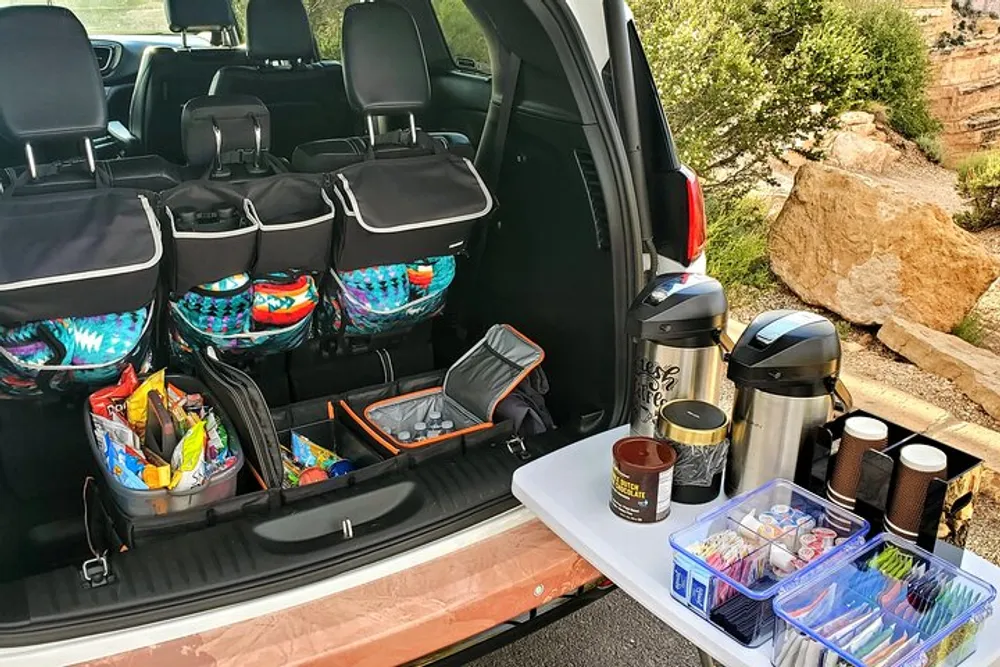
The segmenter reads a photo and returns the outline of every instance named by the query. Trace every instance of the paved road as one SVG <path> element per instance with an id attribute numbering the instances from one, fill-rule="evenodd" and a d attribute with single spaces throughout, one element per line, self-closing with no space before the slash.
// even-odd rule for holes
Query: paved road
<path id="1" fill-rule="evenodd" d="M 619 666 L 666 667 L 696 667 L 700 664 L 692 645 L 621 592 L 614 591 L 595 603 L 549 626 L 472 663 L 468 667 L 615 667 Z"/>

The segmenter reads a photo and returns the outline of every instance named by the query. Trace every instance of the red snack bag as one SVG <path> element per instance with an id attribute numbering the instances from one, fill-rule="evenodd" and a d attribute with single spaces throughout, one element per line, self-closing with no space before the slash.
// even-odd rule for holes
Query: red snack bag
<path id="1" fill-rule="evenodd" d="M 133 367 L 129 365 L 123 372 L 117 384 L 97 391 L 90 396 L 90 403 L 92 412 L 102 417 L 111 419 L 115 412 L 124 415 L 126 408 L 126 400 L 139 386 L 138 377 Z"/>

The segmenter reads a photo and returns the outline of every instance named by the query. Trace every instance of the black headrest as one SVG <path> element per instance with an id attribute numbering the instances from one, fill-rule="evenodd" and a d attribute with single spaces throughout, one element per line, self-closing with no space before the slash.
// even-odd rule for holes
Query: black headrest
<path id="1" fill-rule="evenodd" d="M 189 165 L 210 166 L 216 158 L 216 140 L 214 128 L 218 127 L 221 133 L 223 162 L 241 162 L 240 155 L 250 156 L 256 151 L 255 122 L 261 129 L 261 152 L 267 152 L 270 148 L 271 137 L 270 114 L 263 102 L 254 96 L 233 94 L 197 97 L 187 102 L 182 111 L 181 123 L 182 145 Z"/>
<path id="2" fill-rule="evenodd" d="M 250 0 L 247 9 L 247 47 L 250 58 L 256 60 L 302 60 L 311 61 L 316 60 L 316 49 L 306 10 L 300 0 Z"/>
<path id="3" fill-rule="evenodd" d="M 79 138 L 104 134 L 107 122 L 106 101 L 103 83 L 90 41 L 83 26 L 69 10 L 54 6 L 13 6 L 0 9 L 0 87 L 0 134 L 15 144 L 35 140 Z"/>
<path id="4" fill-rule="evenodd" d="M 348 98 L 355 110 L 368 114 L 383 114 L 417 112 L 430 103 L 431 91 L 425 53 L 415 22 L 409 12 L 401 6 L 388 2 L 355 3 L 346 8 L 343 21 L 342 46 L 343 71 Z"/>
<path id="5" fill-rule="evenodd" d="M 171 31 L 178 32 L 197 30 L 227 28 L 235 25 L 236 23 L 229 0 L 165 0 L 165 9 L 167 21 Z"/>

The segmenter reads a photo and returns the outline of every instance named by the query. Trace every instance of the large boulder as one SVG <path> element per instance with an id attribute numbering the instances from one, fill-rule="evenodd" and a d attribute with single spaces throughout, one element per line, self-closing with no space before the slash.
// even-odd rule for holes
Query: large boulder
<path id="1" fill-rule="evenodd" d="M 1000 357 L 987 350 L 976 347 L 955 336 L 940 332 L 900 318 L 892 318 L 879 330 L 878 338 L 891 349 L 923 369 L 953 381 L 968 397 L 979 404 L 994 418 L 1000 419 Z"/>
<path id="2" fill-rule="evenodd" d="M 826 162 L 853 171 L 865 171 L 875 173 L 883 173 L 900 159 L 901 153 L 894 147 L 875 138 L 851 131 L 837 132 L 833 137 L 826 152 Z M 872 132 L 875 126 L 871 124 Z"/>
<path id="3" fill-rule="evenodd" d="M 955 225 L 948 214 L 936 205 L 916 201 L 911 197 L 852 173 L 810 162 L 799 169 L 792 193 L 771 228 L 769 244 L 772 269 L 803 301 L 832 310 L 851 322 L 866 325 L 880 324 L 897 315 L 941 331 L 951 331 L 1000 273 L 996 260 L 969 234 Z"/>

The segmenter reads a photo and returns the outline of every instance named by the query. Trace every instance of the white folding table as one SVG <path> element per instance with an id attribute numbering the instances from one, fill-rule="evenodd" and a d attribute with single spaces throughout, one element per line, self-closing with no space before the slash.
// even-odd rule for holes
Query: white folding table
<path id="1" fill-rule="evenodd" d="M 691 506 L 674 503 L 669 518 L 654 524 L 634 524 L 616 516 L 608 509 L 613 443 L 628 433 L 627 426 L 593 436 L 543 457 L 517 470 L 513 479 L 513 494 L 549 528 L 627 594 L 660 619 L 698 647 L 705 665 L 717 660 L 727 667 L 765 667 L 770 665 L 771 642 L 757 649 L 748 649 L 671 597 L 672 549 L 668 539 L 671 533 L 690 524 L 700 515 L 723 504 L 724 496 L 706 505 Z M 989 667 L 1000 664 L 1000 614 L 993 614 L 979 633 L 978 649 L 961 667 Z M 967 550 L 961 567 L 1000 588 L 1000 569 Z"/>

